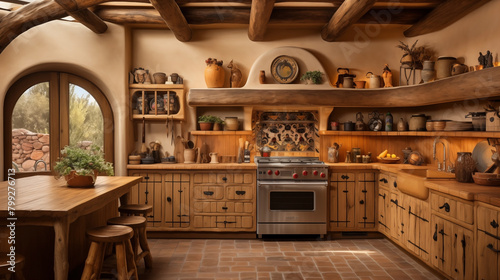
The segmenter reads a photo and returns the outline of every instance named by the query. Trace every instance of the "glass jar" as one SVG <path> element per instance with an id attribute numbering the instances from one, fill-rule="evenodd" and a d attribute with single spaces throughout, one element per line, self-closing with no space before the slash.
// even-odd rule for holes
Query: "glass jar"
<path id="1" fill-rule="evenodd" d="M 476 167 L 475 163 L 472 157 L 472 153 L 470 152 L 458 152 L 456 161 L 455 166 L 455 177 L 458 182 L 468 183 L 472 183 L 473 181 L 472 175 Z"/>
<path id="2" fill-rule="evenodd" d="M 360 155 L 361 155 L 361 149 L 359 148 L 352 148 L 351 151 L 351 162 L 355 163 L 356 161 L 357 163 L 357 156 Z"/>

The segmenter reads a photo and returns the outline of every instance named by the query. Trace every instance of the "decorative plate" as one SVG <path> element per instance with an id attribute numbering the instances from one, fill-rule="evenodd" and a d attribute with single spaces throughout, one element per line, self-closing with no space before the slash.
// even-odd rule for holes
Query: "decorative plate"
<path id="1" fill-rule="evenodd" d="M 298 75 L 299 69 L 297 62 L 293 58 L 288 56 L 283 55 L 275 58 L 272 63 L 271 68 L 271 73 L 274 79 L 278 82 L 284 84 L 290 83 L 294 81 Z"/>
<path id="2" fill-rule="evenodd" d="M 393 158 L 386 158 L 388 157 L 383 158 L 377 157 L 377 158 L 380 162 L 388 164 L 392 164 L 397 162 L 401 159 L 399 157 Z"/>

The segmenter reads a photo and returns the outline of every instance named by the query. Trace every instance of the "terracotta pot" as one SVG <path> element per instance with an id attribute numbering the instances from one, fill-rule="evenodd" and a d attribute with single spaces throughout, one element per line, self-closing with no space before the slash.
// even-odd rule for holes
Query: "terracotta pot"
<path id="1" fill-rule="evenodd" d="M 70 174 L 65 176 L 65 178 L 67 182 L 68 187 L 72 187 L 87 188 L 93 187 L 95 183 L 92 177 L 93 176 L 83 176 L 77 175 L 75 171 L 72 171 Z M 98 172 L 94 170 L 94 177 L 97 178 Z"/>
<path id="2" fill-rule="evenodd" d="M 225 72 L 223 68 L 215 64 L 209 64 L 205 69 L 205 81 L 207 85 L 208 88 L 220 88 L 224 86 L 225 76 Z"/>
<path id="3" fill-rule="evenodd" d="M 213 127 L 214 123 L 200 122 L 199 121 L 200 129 L 200 130 L 204 130 L 205 131 L 209 130 L 213 130 Z"/>

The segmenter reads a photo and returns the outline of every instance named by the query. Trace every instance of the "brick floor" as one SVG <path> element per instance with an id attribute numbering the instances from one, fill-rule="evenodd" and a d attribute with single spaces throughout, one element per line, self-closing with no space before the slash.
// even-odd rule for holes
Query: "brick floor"
<path id="1" fill-rule="evenodd" d="M 153 269 L 146 271 L 143 262 L 139 263 L 139 279 L 144 280 L 176 279 L 180 280 L 207 279 L 234 280 L 249 279 L 289 280 L 296 279 L 318 280 L 349 279 L 424 279 L 428 280 L 440 279 L 427 268 L 408 256 L 400 249 L 386 239 L 368 239 L 316 241 L 281 241 L 254 239 L 256 240 L 174 239 L 149 239 L 149 243 L 153 257 Z"/>

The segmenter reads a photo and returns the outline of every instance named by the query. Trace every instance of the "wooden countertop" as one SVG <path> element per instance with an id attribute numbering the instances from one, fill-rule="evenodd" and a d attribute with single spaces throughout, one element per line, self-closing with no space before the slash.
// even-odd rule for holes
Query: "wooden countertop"
<path id="1" fill-rule="evenodd" d="M 453 179 L 425 179 L 425 185 L 431 190 L 437 191 L 463 199 L 472 201 L 476 200 L 496 206 L 500 207 L 500 187 L 484 186 L 471 183 L 460 183 Z M 240 164 L 234 163 L 206 164 L 187 164 L 178 163 L 174 164 L 151 164 L 127 165 L 128 170 L 256 170 L 256 163 L 244 163 Z M 326 163 L 330 170 L 379 170 L 398 174 L 403 169 L 428 169 L 428 166 L 416 166 L 405 164 L 385 164 L 378 162 L 372 163 Z"/>
<path id="2" fill-rule="evenodd" d="M 93 211 L 107 203 L 110 197 L 119 197 L 127 193 L 131 187 L 141 181 L 143 177 L 121 176 L 99 176 L 96 181 L 95 186 L 91 188 L 72 188 L 68 187 L 64 178 L 56 179 L 50 175 L 45 176 L 35 176 L 17 179 L 15 181 L 15 215 L 18 217 L 59 217 L 68 215 L 70 222 L 82 215 Z M 7 216 L 8 186 L 8 181 L 0 182 L 0 216 Z"/>
<path id="3" fill-rule="evenodd" d="M 155 164 L 135 164 L 137 165 L 129 164 L 127 165 L 127 169 L 132 170 L 256 170 L 256 163 L 223 163 L 213 164 L 209 163 L 201 164 L 189 164 L 179 163 L 171 164 L 157 163 Z"/>

